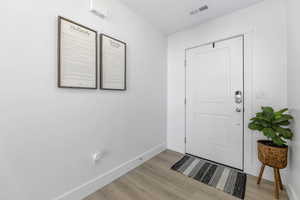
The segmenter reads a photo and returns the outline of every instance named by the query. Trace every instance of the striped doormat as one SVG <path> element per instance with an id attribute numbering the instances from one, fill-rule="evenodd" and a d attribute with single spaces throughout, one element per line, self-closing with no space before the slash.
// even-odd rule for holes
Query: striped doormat
<path id="1" fill-rule="evenodd" d="M 218 164 L 189 155 L 185 155 L 185 156 L 171 167 L 171 169 L 183 174 L 196 180 L 203 183 L 223 191 L 243 200 L 245 195 L 247 176 L 246 174 L 238 170 Z"/>

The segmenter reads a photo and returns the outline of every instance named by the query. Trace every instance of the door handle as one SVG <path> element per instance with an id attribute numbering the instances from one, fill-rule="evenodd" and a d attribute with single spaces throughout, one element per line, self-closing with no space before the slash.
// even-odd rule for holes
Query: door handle
<path id="1" fill-rule="evenodd" d="M 235 94 L 235 103 L 240 104 L 242 103 L 243 99 L 242 92 L 240 91 L 236 91 Z"/>
<path id="2" fill-rule="evenodd" d="M 237 107 L 236 110 L 236 112 L 241 112 L 243 110 L 241 108 Z"/>

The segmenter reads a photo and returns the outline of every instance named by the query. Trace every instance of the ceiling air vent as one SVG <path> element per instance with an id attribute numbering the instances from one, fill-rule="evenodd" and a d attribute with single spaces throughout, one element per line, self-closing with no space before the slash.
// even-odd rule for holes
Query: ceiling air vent
<path id="1" fill-rule="evenodd" d="M 203 6 L 197 9 L 191 11 L 190 14 L 190 15 L 194 15 L 199 13 L 200 12 L 204 11 L 208 9 L 208 6 L 206 5 Z"/>

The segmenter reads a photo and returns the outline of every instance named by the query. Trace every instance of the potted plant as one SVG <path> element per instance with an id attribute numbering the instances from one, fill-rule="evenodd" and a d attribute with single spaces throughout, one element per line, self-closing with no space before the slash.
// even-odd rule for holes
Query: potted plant
<path id="1" fill-rule="evenodd" d="M 261 170 L 258 180 L 258 184 L 260 183 L 263 172 L 266 165 L 274 168 L 275 182 L 275 196 L 277 199 L 279 195 L 278 188 L 283 189 L 279 169 L 283 169 L 287 166 L 287 162 L 288 150 L 287 140 L 291 140 L 293 137 L 293 132 L 288 127 L 288 126 L 293 118 L 290 114 L 285 114 L 289 109 L 283 109 L 275 112 L 273 108 L 269 107 L 262 107 L 262 112 L 258 112 L 255 117 L 251 119 L 251 121 L 248 126 L 251 130 L 255 130 L 264 133 L 262 134 L 268 138 L 268 140 L 258 140 L 258 159 L 263 163 Z"/>

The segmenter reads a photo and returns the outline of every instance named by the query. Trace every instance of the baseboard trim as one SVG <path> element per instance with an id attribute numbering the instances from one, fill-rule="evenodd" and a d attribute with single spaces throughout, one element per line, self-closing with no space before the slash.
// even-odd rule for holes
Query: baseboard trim
<path id="1" fill-rule="evenodd" d="M 131 160 L 126 162 L 115 168 L 111 170 L 106 173 L 99 176 L 67 192 L 62 195 L 55 198 L 52 200 L 81 200 L 96 191 L 120 177 L 124 175 L 128 172 L 137 167 L 158 154 L 165 150 L 166 150 L 166 145 L 164 142 L 163 144 L 157 145 L 157 146 L 142 154 Z"/>
<path id="2" fill-rule="evenodd" d="M 263 175 L 263 179 L 273 182 L 274 180 L 273 176 L 274 176 L 272 171 L 269 171 L 272 169 L 267 170 L 269 169 L 265 169 L 265 171 Z M 249 168 L 244 170 L 244 172 L 248 174 L 253 176 L 258 177 L 259 173 L 260 168 L 259 170 L 259 168 L 256 168 L 252 167 L 254 168 Z"/>
<path id="3" fill-rule="evenodd" d="M 300 198 L 298 197 L 297 196 L 294 189 L 293 188 L 289 183 L 286 187 L 287 195 L 288 193 L 289 200 L 297 200 Z"/>

